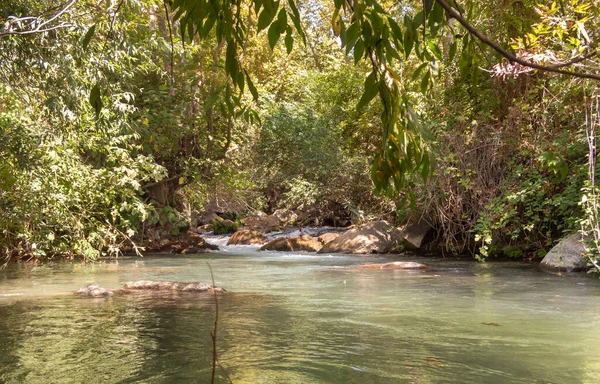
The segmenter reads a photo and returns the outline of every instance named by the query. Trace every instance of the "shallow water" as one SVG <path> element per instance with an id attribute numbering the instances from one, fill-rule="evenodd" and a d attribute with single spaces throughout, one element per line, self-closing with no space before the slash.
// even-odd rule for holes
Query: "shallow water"
<path id="1" fill-rule="evenodd" d="M 220 297 L 217 339 L 220 365 L 218 382 L 251 383 L 600 383 L 600 281 L 585 275 L 557 276 L 539 271 L 535 266 L 518 263 L 475 263 L 440 259 L 392 258 L 425 262 L 433 267 L 431 271 L 352 270 L 353 266 L 374 262 L 390 261 L 390 257 L 257 252 L 252 247 L 226 247 L 224 252 L 196 255 L 151 256 L 90 264 L 60 262 L 37 265 L 13 264 L 0 272 L 0 382 L 55 383 L 159 383 L 210 382 L 212 355 L 211 333 L 214 323 L 215 309 L 213 296 L 193 293 L 161 295 L 138 293 L 103 299 L 77 297 L 71 293 L 92 280 L 108 288 L 116 288 L 131 280 L 211 281 L 207 263 L 211 264 L 217 284 L 232 292 Z"/>

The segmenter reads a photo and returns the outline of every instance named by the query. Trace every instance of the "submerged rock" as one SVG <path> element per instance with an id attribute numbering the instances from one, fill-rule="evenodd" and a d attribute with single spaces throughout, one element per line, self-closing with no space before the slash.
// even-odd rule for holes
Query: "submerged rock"
<path id="1" fill-rule="evenodd" d="M 574 234 L 560 241 L 558 244 L 551 249 L 541 262 L 540 266 L 545 269 L 556 271 L 560 271 L 573 272 L 585 270 L 587 269 L 587 259 L 583 256 L 586 251 L 586 247 L 579 234 Z"/>
<path id="2" fill-rule="evenodd" d="M 112 296 L 113 292 L 105 289 L 96 283 L 90 283 L 85 285 L 77 291 L 76 290 L 75 294 L 83 296 L 100 297 L 105 297 Z"/>
<path id="3" fill-rule="evenodd" d="M 387 221 L 377 221 L 366 224 L 360 228 L 350 230 L 326 244 L 320 249 L 318 253 L 344 253 L 361 254 L 384 253 L 391 253 L 397 246 L 397 242 L 392 235 L 393 228 Z"/>
<path id="4" fill-rule="evenodd" d="M 223 288 L 215 287 L 211 284 L 195 282 L 164 282 L 158 281 L 140 280 L 142 281 L 128 282 L 123 286 L 122 290 L 161 290 L 166 291 L 189 292 L 226 292 Z"/>
<path id="5" fill-rule="evenodd" d="M 298 251 L 315 252 L 319 250 L 323 245 L 317 239 L 307 235 L 303 235 L 305 236 L 300 236 L 275 239 L 261 247 L 259 250 L 286 251 Z"/>
<path id="6" fill-rule="evenodd" d="M 99 297 L 106 297 L 111 296 L 116 293 L 123 293 L 131 291 L 145 290 L 158 291 L 187 292 L 199 292 L 222 293 L 227 291 L 220 287 L 215 287 L 211 284 L 196 282 L 164 282 L 158 281 L 140 280 L 142 281 L 128 282 L 120 289 L 113 291 L 115 292 L 107 290 L 96 283 L 90 283 L 79 289 L 75 294 L 84 296 Z"/>
<path id="7" fill-rule="evenodd" d="M 229 240 L 227 244 L 230 245 L 242 245 L 263 244 L 267 242 L 266 236 L 259 232 L 254 230 L 242 229 L 244 230 L 239 230 L 234 233 Z"/>
<path id="8" fill-rule="evenodd" d="M 360 270 L 373 270 L 371 269 L 380 270 L 404 270 L 427 269 L 431 269 L 430 267 L 424 264 L 419 263 L 415 262 L 391 262 L 387 263 L 379 263 L 362 265 L 355 268 L 355 269 Z"/>

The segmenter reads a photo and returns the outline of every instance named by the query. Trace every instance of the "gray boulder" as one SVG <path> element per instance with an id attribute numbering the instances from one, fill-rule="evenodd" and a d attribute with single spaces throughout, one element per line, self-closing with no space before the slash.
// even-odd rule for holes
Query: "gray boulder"
<path id="1" fill-rule="evenodd" d="M 392 235 L 393 228 L 387 221 L 376 221 L 364 225 L 360 228 L 353 229 L 346 232 L 332 241 L 324 245 L 317 253 L 344 253 L 361 254 L 388 253 L 392 252 L 396 247 L 396 241 Z"/>
<path id="2" fill-rule="evenodd" d="M 573 272 L 585 270 L 587 269 L 587 260 L 583 255 L 587 249 L 584 243 L 583 243 L 579 234 L 574 234 L 563 239 L 549 251 L 540 264 L 542 268 L 555 271 L 560 271 Z"/>

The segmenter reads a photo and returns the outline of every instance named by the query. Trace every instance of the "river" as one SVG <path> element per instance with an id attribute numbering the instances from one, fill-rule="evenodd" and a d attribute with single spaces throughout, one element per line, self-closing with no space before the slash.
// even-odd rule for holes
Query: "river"
<path id="1" fill-rule="evenodd" d="M 219 359 L 218 382 L 257 383 L 600 383 L 600 281 L 584 274 L 559 276 L 540 271 L 535 265 L 516 263 L 479 263 L 439 258 L 303 254 L 299 253 L 258 252 L 255 247 L 235 246 L 211 254 L 128 257 L 91 264 L 73 262 L 13 263 L 0 272 L 0 383 L 210 383 L 212 355 L 211 335 L 215 316 L 214 297 L 202 293 L 161 294 L 137 293 L 104 298 L 77 297 L 71 293 L 92 280 L 109 289 L 137 279 L 210 282 L 209 262 L 217 284 L 231 292 L 220 296 L 217 340 Z M 428 271 L 355 270 L 355 266 L 392 259 L 425 262 L 433 268 Z"/>

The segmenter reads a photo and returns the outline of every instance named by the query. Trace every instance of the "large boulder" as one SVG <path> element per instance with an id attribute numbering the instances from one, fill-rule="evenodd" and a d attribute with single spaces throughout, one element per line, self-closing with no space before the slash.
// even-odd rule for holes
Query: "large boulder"
<path id="1" fill-rule="evenodd" d="M 213 220 L 212 226 L 213 232 L 215 235 L 226 234 L 234 233 L 237 229 L 238 228 L 237 224 L 233 221 L 228 219 L 224 219 L 219 217 L 214 222 Z"/>
<path id="2" fill-rule="evenodd" d="M 380 263 L 368 264 L 359 266 L 354 269 L 361 270 L 409 270 L 430 269 L 430 267 L 424 264 L 419 263 L 415 262 L 406 262 L 396 261 L 398 262 Z"/>
<path id="3" fill-rule="evenodd" d="M 249 216 L 243 219 L 244 225 L 253 229 L 266 233 L 278 230 L 280 226 L 280 222 L 278 218 L 273 215 L 268 215 L 263 212 L 257 211 Z"/>
<path id="4" fill-rule="evenodd" d="M 284 209 L 279 209 L 275 211 L 274 211 L 272 216 L 276 217 L 281 225 L 285 226 L 293 224 L 298 220 L 298 215 L 292 211 Z"/>
<path id="5" fill-rule="evenodd" d="M 586 251 L 586 247 L 584 243 L 581 239 L 581 235 L 574 234 L 562 240 L 548 252 L 540 264 L 542 268 L 557 271 L 575 272 L 585 270 L 587 269 L 587 259 L 583 256 Z"/>
<path id="6" fill-rule="evenodd" d="M 405 249 L 410 250 L 415 250 L 420 248 L 427 243 L 427 240 L 429 240 L 428 235 L 432 232 L 433 228 L 427 223 L 423 221 L 407 224 L 401 231 L 399 234 L 401 244 Z"/>
<path id="7" fill-rule="evenodd" d="M 160 231 L 148 231 L 148 238 L 138 245 L 143 248 L 143 254 L 152 253 L 174 253 L 178 254 L 195 253 L 199 253 L 211 250 L 219 250 L 218 246 L 209 243 L 198 234 L 192 231 L 185 232 L 178 235 L 174 235 Z M 131 248 L 124 248 L 123 252 L 127 254 L 135 254 L 135 249 Z"/>
<path id="8" fill-rule="evenodd" d="M 332 232 L 330 233 L 325 233 L 318 236 L 317 239 L 323 244 L 327 244 L 332 241 L 336 239 L 342 235 L 340 233 L 336 233 Z"/>
<path id="9" fill-rule="evenodd" d="M 219 219 L 219 217 L 215 212 L 211 211 L 206 211 L 199 214 L 195 217 L 197 226 L 211 225 L 215 220 Z"/>
<path id="10" fill-rule="evenodd" d="M 343 253 L 362 254 L 385 253 L 390 253 L 396 249 L 397 243 L 392 234 L 393 227 L 387 221 L 376 221 L 364 225 L 360 228 L 353 229 L 346 232 L 321 248 L 318 253 Z"/>
<path id="11" fill-rule="evenodd" d="M 230 238 L 227 244 L 230 245 L 242 245 L 263 244 L 267 242 L 266 236 L 259 232 L 253 230 L 243 229 L 235 232 Z"/>
<path id="12" fill-rule="evenodd" d="M 323 246 L 317 239 L 307 235 L 303 235 L 305 236 L 300 236 L 275 239 L 261 247 L 259 250 L 286 251 L 297 251 L 316 252 Z"/>

